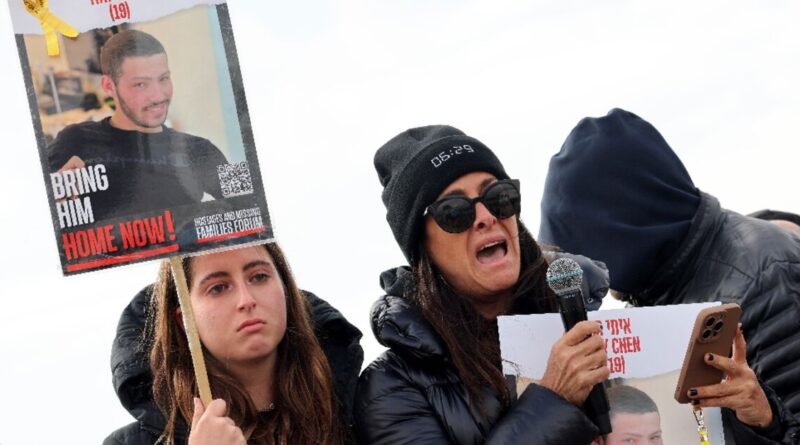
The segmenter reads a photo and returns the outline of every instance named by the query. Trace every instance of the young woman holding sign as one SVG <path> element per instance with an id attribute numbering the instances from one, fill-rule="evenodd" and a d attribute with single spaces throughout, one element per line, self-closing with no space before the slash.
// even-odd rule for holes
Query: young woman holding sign
<path id="1" fill-rule="evenodd" d="M 166 262 L 154 287 L 140 294 L 123 314 L 112 354 L 112 366 L 116 388 L 122 403 L 139 421 L 113 433 L 105 443 L 148 444 L 160 438 L 164 443 L 213 444 L 273 443 L 278 444 L 342 444 L 348 441 L 353 391 L 363 354 L 358 342 L 361 333 L 324 301 L 297 288 L 282 252 L 275 243 L 186 258 L 183 262 L 197 328 L 202 343 L 214 401 L 205 407 L 200 401 L 180 310 L 170 267 Z M 143 336 L 149 352 L 149 367 L 139 352 L 138 341 L 146 313 L 148 322 Z"/>
<path id="2" fill-rule="evenodd" d="M 372 306 L 373 332 L 388 350 L 361 374 L 356 400 L 357 431 L 360 444 L 400 445 L 421 443 L 452 444 L 590 444 L 599 432 L 581 408 L 591 388 L 609 376 L 599 325 L 588 320 L 577 324 L 553 345 L 542 379 L 516 398 L 502 374 L 496 319 L 498 315 L 554 312 L 554 295 L 544 282 L 547 264 L 539 247 L 520 221 L 520 191 L 518 181 L 510 180 L 498 158 L 483 143 L 450 126 L 433 126 L 410 129 L 393 138 L 376 152 L 375 165 L 384 189 L 382 197 L 387 209 L 387 220 L 410 265 L 382 273 L 381 282 L 387 294 Z M 731 377 L 724 386 L 729 398 L 719 399 L 719 386 L 696 388 L 691 396 L 702 406 L 721 404 L 735 409 L 740 421 L 761 429 L 745 428 L 743 443 L 774 443 L 795 434 L 777 400 L 766 396 L 742 358 L 715 357 L 709 364 L 723 368 Z"/>

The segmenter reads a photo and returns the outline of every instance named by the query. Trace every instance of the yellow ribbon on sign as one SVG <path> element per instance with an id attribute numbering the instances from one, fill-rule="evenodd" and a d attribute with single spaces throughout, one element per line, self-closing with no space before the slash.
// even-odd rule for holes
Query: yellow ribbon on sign
<path id="1" fill-rule="evenodd" d="M 38 19 L 45 35 L 47 50 L 49 56 L 56 56 L 60 54 L 57 36 L 57 32 L 72 38 L 77 37 L 79 33 L 76 29 L 49 11 L 48 0 L 23 0 L 24 7 L 27 11 Z"/>

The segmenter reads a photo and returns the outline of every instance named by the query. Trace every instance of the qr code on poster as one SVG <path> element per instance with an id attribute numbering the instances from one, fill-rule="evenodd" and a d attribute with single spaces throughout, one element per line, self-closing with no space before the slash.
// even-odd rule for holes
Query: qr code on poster
<path id="1" fill-rule="evenodd" d="M 223 197 L 227 198 L 230 197 L 244 195 L 253 193 L 253 187 L 250 172 L 246 160 L 242 162 L 218 165 L 217 168 Z"/>

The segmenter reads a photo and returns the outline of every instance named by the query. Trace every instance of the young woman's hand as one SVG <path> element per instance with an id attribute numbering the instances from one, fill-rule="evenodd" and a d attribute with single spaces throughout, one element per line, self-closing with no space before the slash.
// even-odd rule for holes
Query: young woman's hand
<path id="1" fill-rule="evenodd" d="M 203 445 L 207 444 L 222 445 L 246 445 L 246 441 L 240 428 L 236 426 L 232 419 L 226 416 L 227 409 L 225 401 L 221 399 L 215 399 L 205 409 L 200 399 L 194 398 L 194 413 L 188 443 L 190 445 Z"/>
<path id="2" fill-rule="evenodd" d="M 576 325 L 562 336 L 552 347 L 545 372 L 540 384 L 558 394 L 565 399 L 578 406 L 582 405 L 594 385 L 607 379 L 609 375 L 607 360 L 603 339 L 598 335 L 601 331 L 599 323 L 593 321 L 582 321 Z"/>
<path id="3" fill-rule="evenodd" d="M 699 407 L 724 407 L 735 411 L 738 420 L 747 425 L 758 427 L 766 427 L 772 422 L 773 416 L 769 402 L 754 373 L 746 361 L 746 343 L 740 328 L 734 337 L 733 348 L 733 353 L 731 358 L 710 354 L 706 355 L 705 360 L 707 364 L 725 372 L 725 377 L 722 383 L 689 389 L 687 394 L 692 400 L 693 405 Z"/>

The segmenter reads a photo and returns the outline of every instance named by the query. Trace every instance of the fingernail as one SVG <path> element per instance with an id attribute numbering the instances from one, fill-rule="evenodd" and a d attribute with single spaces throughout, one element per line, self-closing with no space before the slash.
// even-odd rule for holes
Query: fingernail
<path id="1" fill-rule="evenodd" d="M 696 397 L 698 393 L 697 389 L 693 388 L 691 389 L 690 389 L 688 393 L 689 397 Z"/>
<path id="2" fill-rule="evenodd" d="M 700 404 L 700 401 L 696 399 L 692 399 L 694 400 L 691 400 L 691 404 L 696 406 Z"/>
<path id="3" fill-rule="evenodd" d="M 740 323 L 739 322 L 738 328 L 740 332 L 743 332 L 743 325 Z"/>
<path id="4" fill-rule="evenodd" d="M 707 355 L 707 360 L 710 362 L 714 360 L 714 355 L 710 353 L 708 354 Z"/>

